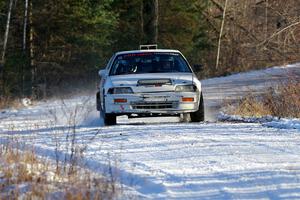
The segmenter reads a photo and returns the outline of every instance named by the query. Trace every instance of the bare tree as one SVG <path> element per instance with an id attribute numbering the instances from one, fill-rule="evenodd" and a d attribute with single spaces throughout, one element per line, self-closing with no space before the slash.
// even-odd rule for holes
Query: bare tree
<path id="1" fill-rule="evenodd" d="M 28 0 L 25 0 L 25 3 L 24 16 L 23 32 L 23 50 L 25 53 L 26 49 L 27 33 L 27 28 L 28 12 Z"/>
<path id="2" fill-rule="evenodd" d="M 225 22 L 226 12 L 228 1 L 229 0 L 226 0 L 225 3 L 225 5 L 223 9 L 223 14 L 221 26 L 220 31 L 218 43 L 217 57 L 216 60 L 216 69 L 218 68 L 219 64 L 220 56 L 221 42 L 224 26 Z"/>
<path id="3" fill-rule="evenodd" d="M 265 3 L 266 3 L 265 10 L 265 41 L 267 39 L 268 35 L 268 0 L 266 0 Z"/>
<path id="4" fill-rule="evenodd" d="M 8 11 L 7 20 L 5 33 L 4 38 L 3 50 L 2 55 L 2 63 L 6 62 L 5 61 L 5 57 L 7 46 L 8 37 L 9 33 L 10 25 L 11 13 L 13 4 L 13 0 L 10 0 Z"/>
<path id="5" fill-rule="evenodd" d="M 31 70 L 31 77 L 29 80 L 30 83 L 28 89 L 30 95 L 32 95 L 32 86 L 34 82 L 35 82 L 37 77 L 36 76 L 36 67 L 34 61 L 34 38 L 33 21 L 33 5 L 32 0 L 28 0 L 29 2 L 29 9 L 28 7 L 29 13 L 29 60 L 30 60 L 28 68 Z"/>
<path id="6" fill-rule="evenodd" d="M 153 29 L 154 27 L 154 43 L 157 43 L 158 39 L 158 27 L 159 11 L 159 4 L 158 0 L 154 0 L 154 22 L 153 27 L 154 25 Z"/>
<path id="7" fill-rule="evenodd" d="M 144 36 L 144 16 L 143 12 L 144 6 L 143 0 L 139 3 L 141 3 L 140 6 L 140 18 L 141 22 L 140 27 L 141 29 L 140 34 L 140 43 L 142 44 Z"/>
<path id="8" fill-rule="evenodd" d="M 34 65 L 33 61 L 34 53 L 34 46 L 33 39 L 34 36 L 33 32 L 34 34 L 33 27 L 33 14 L 32 16 L 33 7 L 32 0 L 30 0 L 29 3 L 29 9 L 28 7 L 29 13 L 29 24 L 30 38 L 29 42 L 30 48 L 30 65 L 32 66 Z"/>

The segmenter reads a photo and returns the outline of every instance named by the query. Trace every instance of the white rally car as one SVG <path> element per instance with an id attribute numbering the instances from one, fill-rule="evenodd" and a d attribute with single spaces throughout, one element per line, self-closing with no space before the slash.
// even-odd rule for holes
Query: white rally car
<path id="1" fill-rule="evenodd" d="M 140 117 L 179 116 L 185 121 L 199 122 L 204 120 L 204 106 L 200 80 L 198 80 L 189 64 L 180 51 L 174 50 L 148 49 L 146 50 L 125 51 L 114 54 L 108 63 L 105 69 L 98 71 L 101 78 L 99 89 L 97 95 L 97 109 L 103 118 L 106 125 L 112 125 L 116 124 L 116 117 L 122 115 L 127 115 L 129 118 L 134 117 Z"/>

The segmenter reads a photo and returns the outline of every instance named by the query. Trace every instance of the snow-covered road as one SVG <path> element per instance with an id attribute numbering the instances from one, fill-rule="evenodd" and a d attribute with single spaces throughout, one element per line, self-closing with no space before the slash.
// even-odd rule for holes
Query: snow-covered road
<path id="1" fill-rule="evenodd" d="M 177 118 L 128 119 L 123 117 L 118 119 L 119 125 L 110 127 L 103 127 L 97 118 L 98 114 L 94 110 L 94 97 L 82 96 L 63 101 L 59 100 L 44 102 L 26 109 L 6 111 L 0 114 L 0 142 L 4 143 L 9 138 L 13 137 L 29 146 L 33 146 L 39 155 L 54 159 L 65 154 L 68 146 L 67 135 L 75 130 L 77 145 L 85 149 L 84 154 L 84 160 L 85 166 L 96 172 L 102 173 L 108 169 L 108 162 L 113 163 L 113 170 L 118 176 L 125 189 L 123 199 L 132 198 L 141 199 L 145 198 L 156 199 L 300 199 L 300 129 L 281 129 L 265 127 L 258 123 L 229 123 L 213 122 L 215 118 L 216 108 L 220 106 L 221 100 L 242 95 L 249 89 L 259 91 L 275 82 L 268 82 L 269 78 L 284 80 L 286 69 L 291 73 L 299 73 L 300 65 L 286 67 L 213 79 L 204 81 L 207 117 L 212 122 L 198 123 L 177 123 Z M 72 123 L 69 119 L 75 119 L 77 127 L 73 130 Z M 71 113 L 78 113 L 75 117 Z"/>

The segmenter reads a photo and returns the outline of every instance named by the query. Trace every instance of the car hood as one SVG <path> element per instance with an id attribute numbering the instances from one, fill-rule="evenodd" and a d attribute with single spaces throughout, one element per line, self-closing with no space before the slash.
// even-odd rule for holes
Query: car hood
<path id="1" fill-rule="evenodd" d="M 174 91 L 176 85 L 188 84 L 192 84 L 194 78 L 192 73 L 150 73 L 146 74 L 135 74 L 123 75 L 111 76 L 110 78 L 111 84 L 115 87 L 130 87 L 132 88 L 134 92 L 151 92 L 170 91 Z M 147 81 L 147 84 L 143 83 Z M 160 84 L 155 84 L 158 83 Z"/>

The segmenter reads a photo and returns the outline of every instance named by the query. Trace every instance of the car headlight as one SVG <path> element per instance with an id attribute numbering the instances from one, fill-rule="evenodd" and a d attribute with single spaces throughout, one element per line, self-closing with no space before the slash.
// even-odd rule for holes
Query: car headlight
<path id="1" fill-rule="evenodd" d="M 197 91 L 197 87 L 194 85 L 178 85 L 177 87 L 176 85 L 175 92 L 193 92 Z"/>
<path id="2" fill-rule="evenodd" d="M 108 94 L 132 94 L 133 92 L 133 90 L 129 87 L 114 87 L 116 88 L 111 88 L 108 90 Z"/>

